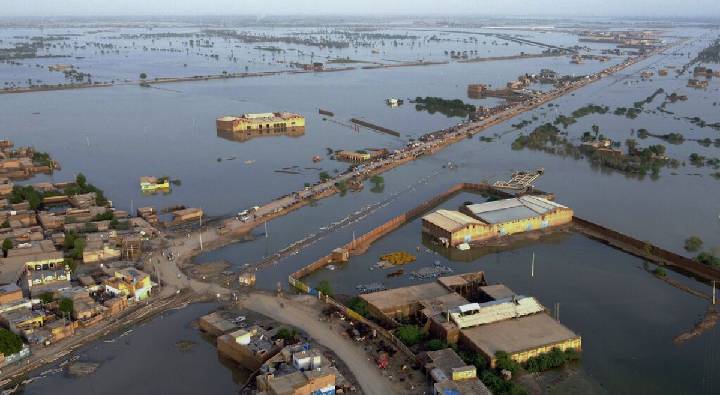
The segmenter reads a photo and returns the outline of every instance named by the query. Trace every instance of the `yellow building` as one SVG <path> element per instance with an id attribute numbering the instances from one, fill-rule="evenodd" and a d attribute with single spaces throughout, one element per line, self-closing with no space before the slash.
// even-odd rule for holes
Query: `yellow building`
<path id="1" fill-rule="evenodd" d="M 139 270 L 129 268 L 120 270 L 115 272 L 115 276 L 109 279 L 104 281 L 104 285 L 107 291 L 116 295 L 120 295 L 130 297 L 136 301 L 140 301 L 149 298 L 153 284 L 149 275 Z"/>
<path id="2" fill-rule="evenodd" d="M 427 215 L 422 218 L 422 226 L 423 232 L 431 235 L 446 245 L 454 246 L 474 239 L 476 235 L 483 233 L 486 226 L 479 221 L 469 216 L 459 212 L 441 209 Z"/>
<path id="3" fill-rule="evenodd" d="M 445 210 L 439 210 L 423 217 L 423 231 L 449 246 L 455 246 L 462 243 L 475 242 L 530 231 L 549 228 L 566 224 L 572 221 L 573 211 L 569 208 L 546 199 L 534 196 L 522 196 L 522 197 L 477 204 L 465 205 L 457 212 Z"/>
<path id="4" fill-rule="evenodd" d="M 216 120 L 216 124 L 218 131 L 238 132 L 267 131 L 282 129 L 305 128 L 305 118 L 298 114 L 286 112 L 276 112 L 272 113 L 244 114 L 238 117 L 234 116 L 227 116 L 221 117 Z"/>
<path id="5" fill-rule="evenodd" d="M 140 186 L 142 191 L 147 192 L 153 192 L 157 190 L 169 190 L 170 186 L 169 179 L 165 177 L 159 179 L 155 177 L 148 176 L 144 176 L 140 178 Z"/>

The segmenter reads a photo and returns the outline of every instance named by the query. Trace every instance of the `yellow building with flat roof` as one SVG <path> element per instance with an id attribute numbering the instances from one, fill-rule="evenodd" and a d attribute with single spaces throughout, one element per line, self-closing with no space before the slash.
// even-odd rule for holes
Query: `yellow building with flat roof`
<path id="1" fill-rule="evenodd" d="M 439 210 L 427 215 L 422 218 L 422 231 L 449 246 L 455 246 L 461 244 L 481 241 L 503 236 L 536 230 L 550 228 L 566 224 L 572 221 L 573 210 L 560 204 L 535 196 L 521 196 L 521 197 L 477 204 L 464 205 L 459 211 Z"/>
<path id="2" fill-rule="evenodd" d="M 216 124 L 218 131 L 233 132 L 254 132 L 265 131 L 269 132 L 275 130 L 305 128 L 305 118 L 299 114 L 286 112 L 273 112 L 269 113 L 245 114 L 238 116 L 224 116 L 217 119 Z"/>

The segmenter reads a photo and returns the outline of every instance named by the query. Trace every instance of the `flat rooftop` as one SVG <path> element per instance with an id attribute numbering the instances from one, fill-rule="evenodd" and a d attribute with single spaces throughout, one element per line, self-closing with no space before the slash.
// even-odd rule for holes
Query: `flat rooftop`
<path id="1" fill-rule="evenodd" d="M 378 309 L 383 312 L 387 312 L 399 307 L 418 302 L 421 300 L 431 299 L 446 295 L 452 292 L 450 291 L 437 282 L 432 282 L 423 284 L 365 294 L 359 296 Z"/>
<path id="2" fill-rule="evenodd" d="M 465 329 L 461 330 L 464 335 L 487 355 L 494 355 L 499 351 L 514 353 L 529 350 L 575 338 L 580 337 L 545 313 L 540 313 L 515 319 L 511 319 Z"/>
<path id="3" fill-rule="evenodd" d="M 492 285 L 482 286 L 479 289 L 493 299 L 498 300 L 508 298 L 516 294 L 510 289 L 502 284 L 496 284 Z"/>
<path id="4" fill-rule="evenodd" d="M 467 300 L 459 294 L 454 292 L 433 298 L 420 300 L 420 302 L 428 311 L 428 315 L 433 316 L 437 314 L 447 313 L 450 310 L 456 309 L 457 307 L 468 304 Z"/>
<path id="5" fill-rule="evenodd" d="M 451 347 L 437 351 L 428 351 L 426 354 L 430 361 L 429 363 L 442 370 L 445 372 L 447 377 L 452 377 L 452 369 L 467 366 L 467 365 L 457 354 Z"/>
<path id="6" fill-rule="evenodd" d="M 480 271 L 481 272 L 474 272 L 442 277 L 438 278 L 437 281 L 444 286 L 451 289 L 463 286 L 480 281 L 480 282 L 484 282 L 484 272 Z"/>

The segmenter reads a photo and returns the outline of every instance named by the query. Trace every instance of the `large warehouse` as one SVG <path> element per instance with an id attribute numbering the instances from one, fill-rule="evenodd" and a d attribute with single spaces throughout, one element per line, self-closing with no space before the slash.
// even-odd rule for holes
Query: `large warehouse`
<path id="1" fill-rule="evenodd" d="M 507 352 L 513 360 L 522 363 L 535 356 L 549 352 L 554 348 L 582 350 L 582 338 L 550 316 L 542 305 L 533 297 L 518 295 L 502 284 L 486 285 L 483 272 L 478 272 L 439 278 L 434 282 L 359 295 L 367 302 L 370 314 L 386 324 L 395 325 L 400 321 L 413 317 L 422 321 L 432 337 L 444 340 L 452 344 L 459 343 L 481 355 L 494 367 L 498 350 Z"/>
<path id="2" fill-rule="evenodd" d="M 567 207 L 540 197 L 532 196 L 521 197 L 477 204 L 463 205 L 459 211 L 439 210 L 422 217 L 422 231 L 449 246 L 456 246 L 460 244 L 486 240 L 502 236 L 563 225 L 572 221 L 573 211 Z"/>

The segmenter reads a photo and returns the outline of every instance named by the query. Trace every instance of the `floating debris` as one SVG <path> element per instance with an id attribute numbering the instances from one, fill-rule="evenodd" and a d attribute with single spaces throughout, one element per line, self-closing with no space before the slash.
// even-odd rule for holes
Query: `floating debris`
<path id="1" fill-rule="evenodd" d="M 186 340 L 180 340 L 175 344 L 178 349 L 183 352 L 187 352 L 191 350 L 196 343 L 192 341 Z"/>
<path id="2" fill-rule="evenodd" d="M 356 286 L 356 289 L 361 293 L 368 293 L 382 291 L 387 289 L 382 283 L 376 282 L 374 283 L 364 284 L 360 284 Z"/>
<path id="3" fill-rule="evenodd" d="M 445 274 L 452 273 L 453 269 L 447 266 L 438 265 L 432 266 L 424 267 L 410 273 L 410 279 L 433 279 Z"/>
<path id="4" fill-rule="evenodd" d="M 393 252 L 388 254 L 383 255 L 379 257 L 381 262 L 386 262 L 391 265 L 402 265 L 410 263 L 415 261 L 416 257 L 408 252 L 402 251 Z"/>
<path id="5" fill-rule="evenodd" d="M 95 372 L 100 364 L 92 362 L 76 362 L 68 365 L 68 373 L 72 376 L 86 376 Z"/>

